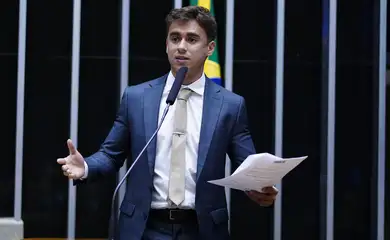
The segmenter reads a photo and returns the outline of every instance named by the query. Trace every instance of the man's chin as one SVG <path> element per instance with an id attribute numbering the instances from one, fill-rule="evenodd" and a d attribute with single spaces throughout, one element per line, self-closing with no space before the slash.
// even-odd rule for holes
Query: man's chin
<path id="1" fill-rule="evenodd" d="M 188 67 L 189 69 L 189 64 L 187 63 L 178 63 L 177 65 L 176 63 L 177 69 L 179 69 L 183 67 Z"/>
<path id="2" fill-rule="evenodd" d="M 175 73 L 176 72 L 181 68 L 183 67 L 187 67 L 188 69 L 188 73 L 191 69 L 190 65 L 189 67 L 188 64 L 176 64 L 172 67 Z"/>

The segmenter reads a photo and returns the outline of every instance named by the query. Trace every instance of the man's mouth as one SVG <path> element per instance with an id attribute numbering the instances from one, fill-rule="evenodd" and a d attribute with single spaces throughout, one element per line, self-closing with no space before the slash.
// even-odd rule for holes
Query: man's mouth
<path id="1" fill-rule="evenodd" d="M 182 56 L 176 56 L 175 59 L 176 61 L 181 62 L 188 61 L 189 59 L 189 58 Z"/>

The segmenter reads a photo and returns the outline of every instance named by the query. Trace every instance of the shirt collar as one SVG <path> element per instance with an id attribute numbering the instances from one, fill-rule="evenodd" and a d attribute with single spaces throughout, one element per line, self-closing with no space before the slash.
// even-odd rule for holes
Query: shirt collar
<path id="1" fill-rule="evenodd" d="M 188 88 L 200 95 L 203 96 L 204 92 L 205 84 L 205 74 L 203 73 L 199 79 L 192 83 L 188 85 L 182 85 L 182 88 Z M 172 86 L 175 79 L 175 78 L 172 73 L 172 71 L 170 71 L 168 76 L 167 78 L 166 85 L 165 89 L 168 91 L 170 90 Z"/>

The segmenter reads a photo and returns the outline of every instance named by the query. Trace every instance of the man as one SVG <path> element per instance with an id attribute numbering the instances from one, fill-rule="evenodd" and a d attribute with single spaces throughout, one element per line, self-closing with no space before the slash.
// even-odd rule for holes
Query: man
<path id="1" fill-rule="evenodd" d="M 229 239 L 228 226 L 228 215 L 224 188 L 207 182 L 210 180 L 223 178 L 225 174 L 225 157 L 227 152 L 232 160 L 242 163 L 248 155 L 256 153 L 248 128 L 245 103 L 243 98 L 217 85 L 207 78 L 203 71 L 205 61 L 214 51 L 217 24 L 207 9 L 195 6 L 171 10 L 166 19 L 168 32 L 166 42 L 166 51 L 172 70 L 160 78 L 127 88 L 124 93 L 114 125 L 98 152 L 84 159 L 69 139 L 67 143 L 70 153 L 67 157 L 56 160 L 61 164 L 64 175 L 76 180 L 75 183 L 95 181 L 120 169 L 126 158 L 134 160 L 156 129 L 166 104 L 166 98 L 173 83 L 177 71 L 184 65 L 189 69 L 178 97 L 168 113 L 155 141 L 151 143 L 147 150 L 137 163 L 128 178 L 127 190 L 120 208 L 118 239 L 123 240 L 192 239 L 219 240 Z M 274 187 L 266 187 L 262 193 L 251 191 L 247 195 L 262 206 L 269 206 L 274 202 L 277 192 Z"/>

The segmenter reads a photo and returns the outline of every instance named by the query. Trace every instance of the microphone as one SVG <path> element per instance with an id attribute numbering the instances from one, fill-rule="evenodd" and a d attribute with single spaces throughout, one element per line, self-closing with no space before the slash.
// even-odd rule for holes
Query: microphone
<path id="1" fill-rule="evenodd" d="M 188 70 L 188 67 L 181 67 L 177 72 L 175 81 L 167 97 L 166 103 L 172 105 L 173 105 L 176 99 L 183 82 L 185 78 L 186 74 Z"/>
<path id="2" fill-rule="evenodd" d="M 115 240 L 116 227 L 117 219 L 117 213 L 115 203 L 116 196 L 120 188 L 132 170 L 134 166 L 138 161 L 147 148 L 156 136 L 168 112 L 170 106 L 174 104 L 182 84 L 188 71 L 188 67 L 181 67 L 176 74 L 175 80 L 167 97 L 166 104 L 167 104 L 162 115 L 161 120 L 157 128 L 142 150 L 141 151 L 117 186 L 114 192 L 112 197 L 111 208 L 111 213 L 109 225 L 109 240 Z"/>

